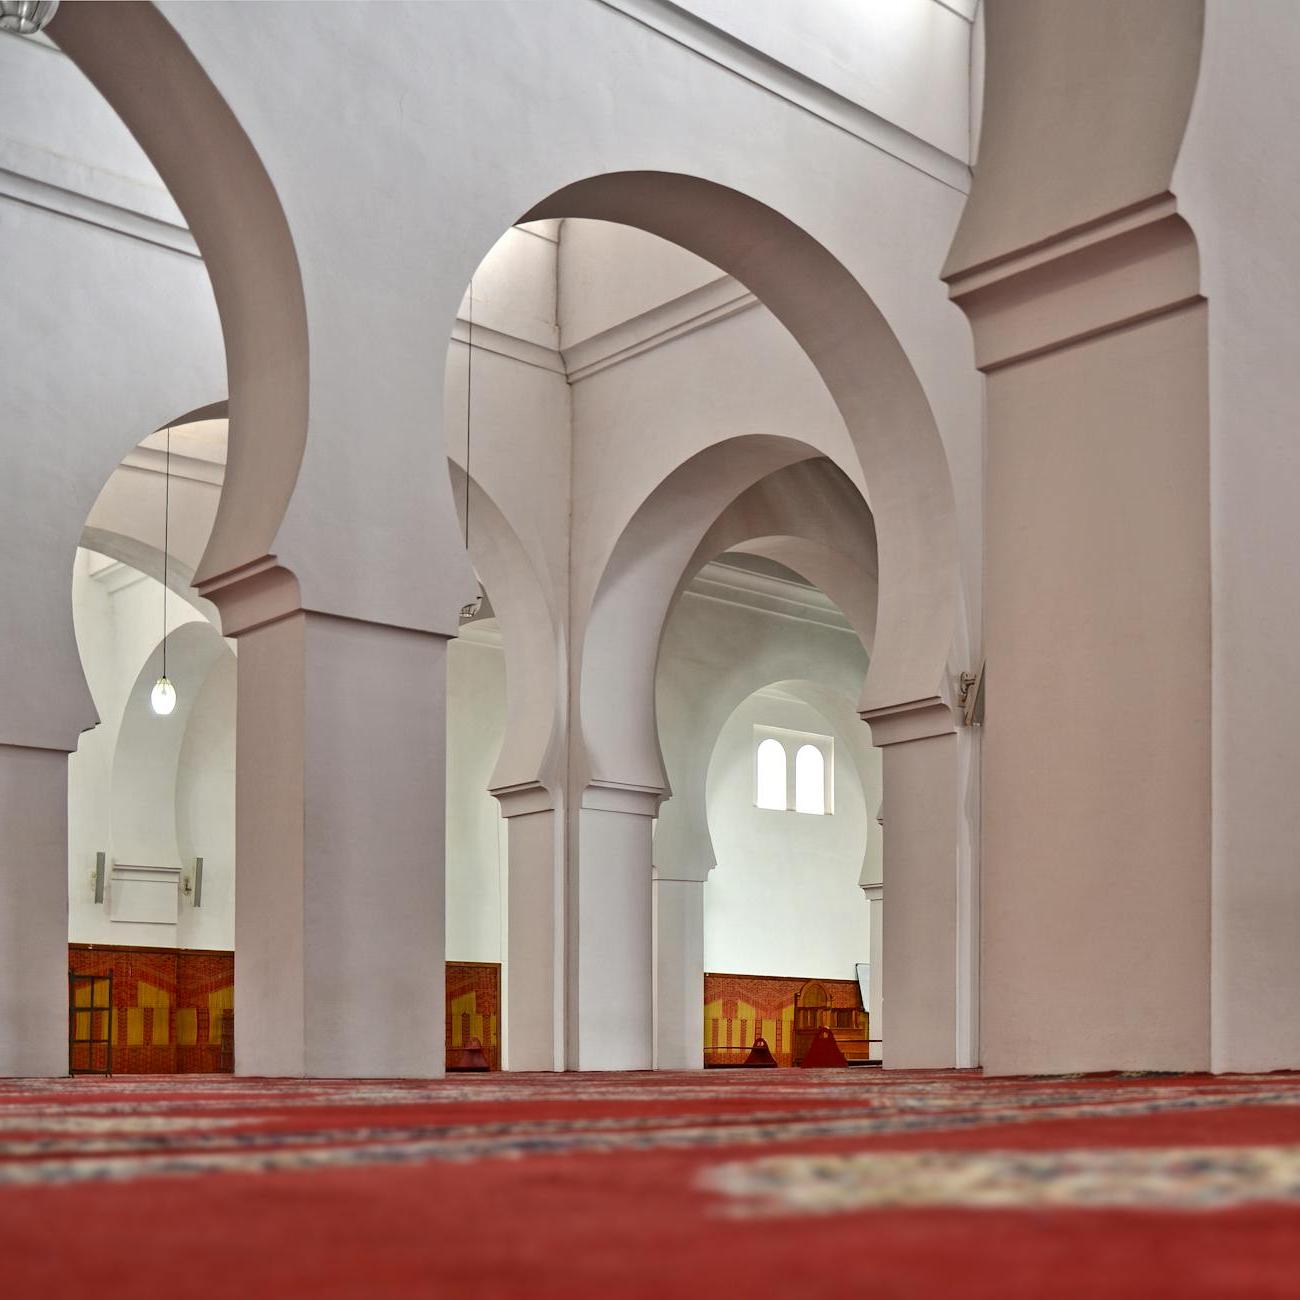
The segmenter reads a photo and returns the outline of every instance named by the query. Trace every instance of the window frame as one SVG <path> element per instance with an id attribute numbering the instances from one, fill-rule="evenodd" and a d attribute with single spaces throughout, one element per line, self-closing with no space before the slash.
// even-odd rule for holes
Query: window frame
<path id="1" fill-rule="evenodd" d="M 762 811 L 797 813 L 804 816 L 834 816 L 834 751 L 835 741 L 833 736 L 757 723 L 753 725 L 751 745 L 752 801 L 755 809 Z M 781 746 L 785 756 L 786 794 L 785 808 L 775 809 L 758 801 L 758 749 L 763 742 L 770 739 L 777 741 Z M 823 812 L 817 813 L 799 810 L 796 805 L 796 769 L 798 751 L 805 746 L 811 746 L 821 754 L 823 770 Z"/>

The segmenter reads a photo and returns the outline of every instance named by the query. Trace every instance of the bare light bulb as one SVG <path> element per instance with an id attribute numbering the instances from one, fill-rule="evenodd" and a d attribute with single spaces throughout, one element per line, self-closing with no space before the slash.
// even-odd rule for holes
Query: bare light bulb
<path id="1" fill-rule="evenodd" d="M 170 715 L 175 708 L 177 701 L 177 695 L 174 687 L 167 677 L 163 676 L 159 678 L 152 690 L 150 700 L 152 708 L 156 715 L 165 716 Z"/>

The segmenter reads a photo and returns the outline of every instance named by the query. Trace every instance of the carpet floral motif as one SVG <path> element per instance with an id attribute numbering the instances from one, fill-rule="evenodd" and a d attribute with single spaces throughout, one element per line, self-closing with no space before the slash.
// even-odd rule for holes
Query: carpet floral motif
<path id="1" fill-rule="evenodd" d="M 1211 1210 L 1257 1201 L 1300 1201 L 1300 1147 L 1251 1146 L 1159 1149 L 1088 1149 L 1064 1151 L 900 1152 L 773 1156 L 751 1161 L 731 1162 L 706 1171 L 700 1185 L 728 1199 L 727 1212 L 738 1217 L 791 1214 L 822 1214 L 875 1209 L 954 1207 L 969 1209 L 1096 1208 Z"/>
<path id="2" fill-rule="evenodd" d="M 373 1167 L 664 1152 L 724 1153 L 732 1158 L 705 1176 L 736 1214 L 827 1213 L 887 1204 L 917 1205 L 1098 1204 L 1175 1204 L 1227 1204 L 1231 1197 L 1294 1197 L 1300 1184 L 1300 1147 L 1131 1151 L 1093 1148 L 1071 1152 L 884 1152 L 856 1149 L 878 1138 L 931 1139 L 941 1149 L 947 1136 L 996 1128 L 1300 1107 L 1300 1078 L 1285 1075 L 1258 1079 L 984 1080 L 979 1077 L 832 1070 L 641 1075 L 493 1075 L 423 1082 L 256 1080 L 226 1078 L 0 1081 L 0 1191 L 16 1187 Z M 855 1149 L 824 1155 L 786 1153 L 806 1143 L 849 1145 Z"/>

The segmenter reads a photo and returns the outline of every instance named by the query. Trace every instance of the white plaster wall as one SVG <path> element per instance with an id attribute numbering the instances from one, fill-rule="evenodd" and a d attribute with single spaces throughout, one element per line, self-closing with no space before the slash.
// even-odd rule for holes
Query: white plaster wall
<path id="1" fill-rule="evenodd" d="M 112 786 L 112 763 L 120 714 L 122 688 L 116 683 L 117 657 L 112 614 L 112 597 L 106 586 L 88 576 L 92 564 L 105 565 L 108 558 L 77 549 L 72 582 L 73 615 L 84 668 L 101 720 L 99 725 L 81 734 L 78 749 L 68 757 L 68 800 L 69 940 L 92 941 L 85 936 L 93 933 L 99 941 L 107 941 L 100 932 L 107 927 L 106 909 L 94 904 L 93 875 L 97 852 L 111 852 Z"/>
<path id="2" fill-rule="evenodd" d="M 741 435 L 768 435 L 795 438 L 846 466 L 856 466 L 845 424 L 813 366 L 788 333 L 765 308 L 756 306 L 587 377 L 573 385 L 573 586 L 575 603 L 590 596 L 609 554 L 636 507 L 683 461 L 717 442 Z M 849 474 L 862 487 L 861 470 Z"/>
<path id="3" fill-rule="evenodd" d="M 951 7 L 936 0 L 830 0 L 799 4 L 783 0 L 683 0 L 684 7 L 813 80 L 964 161 L 968 157 L 967 102 L 963 98 L 968 73 L 971 32 L 976 0 L 959 0 Z"/>
<path id="4" fill-rule="evenodd" d="M 1295 429 L 1300 403 L 1300 316 L 1295 309 L 1300 260 L 1295 214 L 1300 187 L 1300 156 L 1291 144 L 1300 107 L 1300 9 L 1286 0 L 1207 0 L 1200 78 L 1173 185 L 1196 236 L 1208 309 L 1212 627 L 1212 887 L 1211 1054 L 1218 1071 L 1300 1067 L 1300 1023 L 1294 1013 L 1300 990 L 1300 951 L 1295 932 L 1300 910 L 1300 803 L 1294 797 L 1295 774 L 1300 768 L 1300 697 L 1296 690 L 1296 650 L 1300 637 L 1296 584 L 1300 566 L 1300 466 Z"/>
<path id="5" fill-rule="evenodd" d="M 234 808 L 233 789 L 234 697 L 233 655 L 214 646 L 218 667 L 182 712 L 165 719 L 148 714 L 147 694 L 160 670 L 159 641 L 162 631 L 162 585 L 150 576 L 83 548 L 78 550 L 72 585 L 74 615 L 83 664 L 101 722 L 81 736 L 80 748 L 69 758 L 69 941 L 231 949 L 234 945 L 233 846 Z M 216 848 L 205 865 L 204 906 L 196 910 L 183 901 L 176 927 L 111 921 L 109 904 L 95 905 L 92 875 L 97 851 L 107 853 L 110 870 L 114 859 L 136 865 L 186 865 L 186 858 L 203 851 L 200 841 Z M 168 632 L 194 624 L 216 634 L 196 608 L 174 592 L 168 595 Z M 128 754 L 122 742 L 128 710 L 132 712 Z M 171 733 L 178 724 L 186 729 L 182 737 Z"/>
<path id="6" fill-rule="evenodd" d="M 558 341 L 557 307 L 557 254 L 560 232 L 559 221 L 538 221 L 508 228 L 487 252 L 473 275 L 473 323 L 488 330 L 502 331 L 554 351 Z M 468 324 L 471 303 L 468 286 L 458 315 Z M 491 346 L 491 339 L 484 339 L 485 346 Z"/>
<path id="7" fill-rule="evenodd" d="M 833 606 L 810 609 L 815 618 L 839 619 L 841 625 L 828 625 L 773 609 L 772 591 L 787 584 L 767 582 L 750 606 L 742 589 L 721 600 L 719 583 L 745 581 L 743 576 L 713 564 L 681 595 L 664 632 L 656 689 L 660 738 L 674 796 L 662 806 L 656 832 L 655 863 L 661 878 L 705 879 L 705 970 L 853 979 L 853 963 L 868 960 L 867 909 L 860 885 L 882 881 L 881 839 L 875 818 L 881 802 L 881 758 L 855 708 L 868 660 L 860 642 Z M 823 817 L 756 809 L 753 788 L 753 727 L 757 724 L 833 737 L 835 749 L 833 814 Z M 681 812 L 696 799 L 695 782 L 705 786 L 707 833 Z M 789 583 L 788 600 L 815 599 L 820 593 Z"/>
<path id="8" fill-rule="evenodd" d="M 5 86 L 4 129 L 0 137 L 0 167 L 19 176 L 29 176 L 65 188 L 71 180 L 76 191 L 183 226 L 182 218 L 156 171 L 132 135 L 76 66 L 45 38 L 20 38 L 0 33 L 0 85 Z"/>
<path id="9" fill-rule="evenodd" d="M 836 736 L 835 816 L 826 818 L 784 817 L 780 847 L 763 839 L 772 828 L 755 824 L 751 790 L 737 806 L 727 783 L 714 788 L 718 773 L 739 759 L 721 741 L 710 770 L 710 825 L 716 816 L 731 857 L 729 879 L 757 892 L 740 910 L 742 929 L 764 908 L 768 874 L 784 878 L 771 855 L 809 851 L 831 865 L 812 894 L 812 911 L 820 919 L 847 906 L 855 919 L 845 924 L 858 947 L 843 978 L 852 978 L 852 961 L 865 960 L 865 911 L 858 878 L 880 879 L 880 837 L 867 837 L 880 801 L 880 753 L 870 747 L 867 728 L 855 718 L 853 684 L 865 670 L 866 658 L 851 633 L 812 627 L 784 617 L 687 595 L 674 616 L 662 663 L 665 746 L 699 745 L 705 750 L 704 771 L 717 734 L 694 736 L 689 729 L 701 706 L 742 658 L 756 679 L 784 674 L 796 662 L 813 675 L 819 663 L 826 670 L 826 695 L 838 698 L 841 707 L 832 718 L 795 699 L 761 699 L 762 722 Z M 504 660 L 491 619 L 470 626 L 448 649 L 447 888 L 447 953 L 450 960 L 505 962 L 504 915 L 505 826 L 496 800 L 486 792 L 504 731 L 506 679 Z M 791 948 L 794 974 L 842 972 L 849 944 L 837 938 L 828 951 L 815 950 L 822 940 L 810 931 Z M 764 973 L 786 973 L 767 969 L 760 936 L 757 946 L 721 919 L 715 927 L 724 951 L 743 952 L 752 965 L 709 967 Z M 724 909 L 735 906 L 736 891 L 723 886 Z M 733 719 L 724 733 L 734 745 L 740 733 Z M 758 861 L 758 875 L 748 875 L 751 861 Z"/>
<path id="10" fill-rule="evenodd" d="M 9 742 L 42 743 L 66 727 L 68 744 L 91 719 L 89 699 L 83 689 L 66 604 L 66 570 L 96 496 L 123 456 L 156 424 L 224 396 L 224 354 L 208 277 L 174 204 L 137 143 L 76 66 L 50 43 L 3 35 L 0 42 L 0 233 L 5 247 L 31 249 L 31 256 L 6 258 L 0 270 L 1 330 L 10 332 L 2 349 L 17 356 L 20 337 L 42 337 L 51 343 L 45 355 L 63 376 L 56 381 L 29 368 L 5 385 L 0 418 L 8 449 L 0 476 L 5 546 L 24 547 L 31 559 L 7 584 L 1 608 L 0 726 Z"/>
<path id="11" fill-rule="evenodd" d="M 165 513 L 169 513 L 168 551 L 174 587 L 179 579 L 192 580 L 209 537 L 222 490 L 228 439 L 227 421 L 223 418 L 193 422 L 166 430 L 146 435 L 109 476 L 87 517 L 82 544 L 90 549 L 110 550 L 114 557 L 156 576 L 161 573 Z M 215 622 L 218 617 L 216 608 L 194 595 L 195 604 Z M 165 479 L 167 441 L 171 440 L 169 512 Z"/>
<path id="12" fill-rule="evenodd" d="M 715 860 L 702 796 L 715 743 L 735 708 L 756 691 L 776 682 L 798 679 L 812 684 L 834 703 L 863 779 L 876 781 L 875 808 L 879 805 L 879 753 L 871 747 L 869 731 L 854 711 L 869 662 L 860 641 L 832 605 L 828 610 L 841 626 L 826 626 L 782 612 L 774 599 L 762 610 L 758 594 L 748 606 L 745 594 L 731 586 L 729 599 L 719 599 L 716 584 L 738 582 L 736 573 L 721 566 L 706 566 L 697 582 L 685 589 L 665 627 L 656 677 L 656 709 L 659 739 L 673 797 L 660 810 L 655 839 L 655 864 L 662 878 L 703 879 Z M 796 603 L 809 589 L 790 583 L 787 598 Z M 872 852 L 878 879 L 880 849 L 879 836 L 873 836 Z M 769 596 L 787 583 L 767 584 Z M 859 867 L 869 865 L 860 852 Z"/>
<path id="13" fill-rule="evenodd" d="M 678 246 L 634 228 L 609 222 L 569 218 L 561 222 L 558 273 L 561 349 L 566 349 L 669 301 L 724 277 L 718 268 Z"/>
<path id="14" fill-rule="evenodd" d="M 234 916 L 236 878 L 235 839 L 235 731 L 237 671 L 234 654 L 223 654 L 212 664 L 189 717 L 177 767 L 175 792 L 177 841 L 183 868 L 190 870 L 196 856 L 204 859 L 201 905 L 196 908 L 183 898 L 177 936 L 179 947 L 225 949 L 235 947 Z"/>
<path id="15" fill-rule="evenodd" d="M 544 576 L 548 603 L 562 608 L 568 578 L 570 388 L 561 372 L 545 368 L 502 353 L 476 327 L 472 378 L 473 398 L 469 471 L 502 512 L 538 573 Z M 454 345 L 449 358 L 446 406 L 447 456 L 463 468 L 465 455 L 466 403 L 465 346 Z M 464 500 L 455 501 L 462 518 L 462 535 Z M 516 328 L 528 329 L 526 317 Z"/>
<path id="16" fill-rule="evenodd" d="M 472 406 L 467 400 L 467 352 L 471 309 L 468 289 L 460 304 L 447 359 L 443 411 L 447 456 L 464 469 L 467 426 L 471 434 L 469 471 L 503 513 L 532 563 L 546 579 L 547 598 L 562 607 L 568 580 L 570 393 L 560 356 L 557 296 L 559 222 L 537 222 L 507 230 L 489 249 L 473 274 L 473 339 Z M 455 501 L 463 526 L 464 499 Z"/>
<path id="17" fill-rule="evenodd" d="M 846 979 L 855 978 L 855 963 L 870 960 L 867 903 L 860 887 L 870 801 L 879 796 L 879 768 L 866 776 L 875 789 L 867 793 L 844 734 L 824 715 L 801 701 L 761 692 L 743 703 L 721 731 L 709 770 L 708 796 L 710 825 L 718 861 L 705 886 L 705 969 L 709 971 Z M 754 726 L 773 726 L 835 738 L 833 814 L 821 816 L 754 807 Z"/>

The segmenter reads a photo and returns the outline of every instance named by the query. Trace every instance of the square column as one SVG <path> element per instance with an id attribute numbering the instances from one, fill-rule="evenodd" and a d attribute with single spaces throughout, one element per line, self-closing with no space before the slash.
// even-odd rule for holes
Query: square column
<path id="1" fill-rule="evenodd" d="M 654 1062 L 653 998 L 652 843 L 653 820 L 662 791 L 592 783 L 584 792 L 582 807 L 577 810 L 576 853 L 570 867 L 572 880 L 568 968 L 570 1068 L 585 1070 L 649 1070 Z"/>
<path id="2" fill-rule="evenodd" d="M 241 1074 L 328 1077 L 427 1077 L 444 1072 L 444 966 L 445 637 L 300 611 L 241 631 L 237 730 L 236 1067 Z"/>
<path id="3" fill-rule="evenodd" d="M 884 889 L 882 884 L 862 886 L 868 907 L 868 951 L 870 960 L 869 1001 L 867 1008 L 870 1038 L 881 1042 L 883 1052 L 883 973 Z"/>
<path id="4" fill-rule="evenodd" d="M 1199 1070 L 1209 1067 L 1212 812 L 1212 575 L 1207 308 L 1201 296 L 1198 247 L 1171 194 L 1159 193 L 1020 246 L 1001 241 L 992 261 L 967 249 L 948 274 L 951 292 L 971 320 L 978 366 L 986 375 L 984 626 L 990 688 L 982 758 L 981 1062 L 989 1072 L 1012 1074 L 1132 1069 Z"/>
<path id="5" fill-rule="evenodd" d="M 0 745 L 0 917 L 0 1077 L 65 1075 L 68 1071 L 68 845 L 67 841 L 68 755 L 61 750 Z"/>
<path id="6" fill-rule="evenodd" d="M 959 907 L 962 862 L 958 842 L 959 786 L 958 739 L 951 709 L 938 697 L 892 709 L 874 710 L 862 716 L 871 726 L 873 744 L 883 749 L 884 877 L 890 888 L 889 938 L 878 948 L 873 934 L 871 954 L 873 985 L 888 989 L 891 1032 L 882 1052 L 886 1068 L 950 1068 L 964 1063 L 959 1054 L 959 1013 L 962 1001 L 974 992 L 960 986 L 958 960 L 961 914 Z"/>
<path id="7" fill-rule="evenodd" d="M 653 889 L 655 992 L 655 1069 L 703 1069 L 704 921 L 704 880 L 689 879 L 666 879 L 656 870 Z"/>
<path id="8" fill-rule="evenodd" d="M 563 818 L 549 791 L 538 783 L 493 790 L 508 825 L 507 903 L 509 920 L 506 968 L 506 1012 L 504 1069 L 514 1071 L 561 1071 L 565 1069 L 564 929 L 563 924 Z"/>

